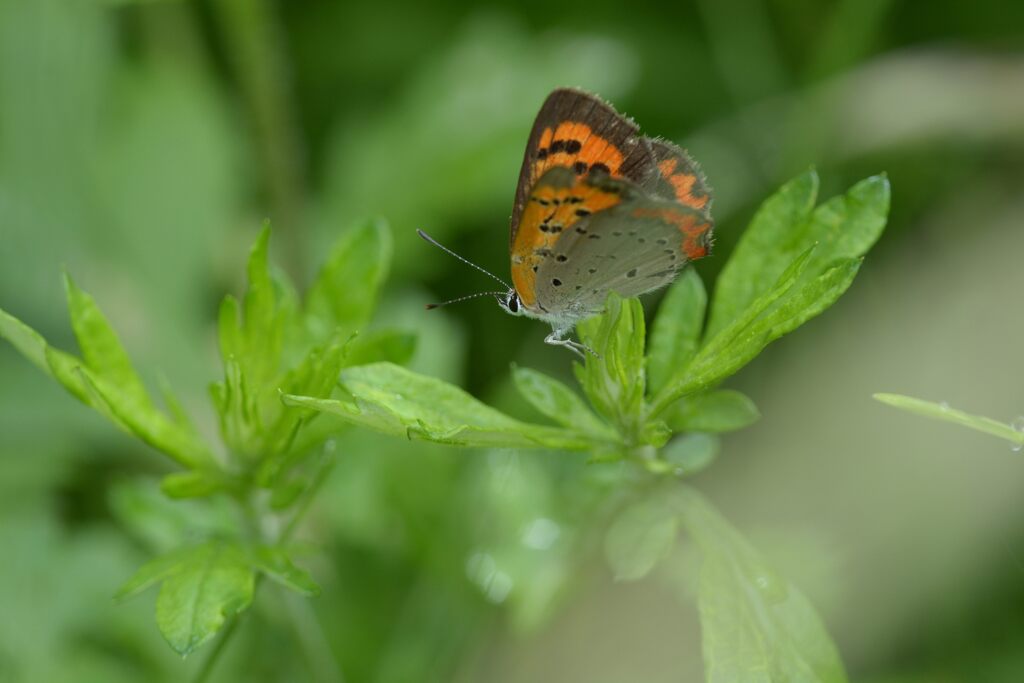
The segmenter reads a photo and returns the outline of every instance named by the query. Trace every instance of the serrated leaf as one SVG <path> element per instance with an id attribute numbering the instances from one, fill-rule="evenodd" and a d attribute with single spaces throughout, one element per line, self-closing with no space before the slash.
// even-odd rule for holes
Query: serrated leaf
<path id="1" fill-rule="evenodd" d="M 613 440 L 617 437 L 615 431 L 594 414 L 579 396 L 571 389 L 562 383 L 542 373 L 528 368 L 514 367 L 512 373 L 514 382 L 519 393 L 537 410 L 565 427 L 594 435 L 602 439 Z"/>
<path id="2" fill-rule="evenodd" d="M 812 169 L 786 183 L 762 204 L 736 246 L 715 283 L 715 295 L 705 337 L 710 339 L 741 315 L 753 301 L 772 288 L 788 265 L 798 256 L 814 244 L 814 239 L 809 237 L 808 222 L 815 203 L 819 184 L 818 176 Z"/>
<path id="3" fill-rule="evenodd" d="M 338 416 L 348 422 L 389 434 L 461 446 L 489 446 L 503 448 L 555 448 L 571 450 L 588 450 L 593 443 L 582 435 L 568 430 L 520 422 L 480 402 L 459 388 L 437 379 L 421 375 L 388 362 L 348 368 L 342 371 L 341 384 L 352 398 L 348 400 L 325 399 L 285 394 L 282 399 L 286 405 L 304 407 Z"/>
<path id="4" fill-rule="evenodd" d="M 647 392 L 652 395 L 656 394 L 670 378 L 686 367 L 697 351 L 703 327 L 707 298 L 703 283 L 694 268 L 688 268 L 669 289 L 661 303 L 653 323 L 648 348 L 647 367 Z"/>
<path id="5" fill-rule="evenodd" d="M 320 594 L 320 587 L 306 571 L 295 566 L 285 550 L 275 546 L 259 546 L 251 554 L 251 559 L 257 569 L 276 582 L 309 598 Z"/>
<path id="6" fill-rule="evenodd" d="M 810 683 L 845 683 L 847 678 L 836 648 L 811 604 L 795 587 L 769 567 L 757 551 L 694 490 L 686 488 L 676 498 L 682 523 L 699 548 L 701 556 L 698 596 L 706 677 L 708 683 L 799 681 Z"/>
<path id="7" fill-rule="evenodd" d="M 604 542 L 605 556 L 617 581 L 634 581 L 644 577 L 673 549 L 678 533 L 678 522 L 676 512 L 659 496 L 632 504 L 619 513 L 609 528 Z"/>
<path id="8" fill-rule="evenodd" d="M 375 307 L 379 289 L 386 276 L 391 254 L 392 243 L 390 231 L 384 221 L 379 219 L 367 221 L 351 230 L 336 244 L 327 263 L 322 269 L 309 291 L 305 309 L 306 324 L 314 340 L 323 340 L 339 327 L 350 334 L 365 325 Z"/>
<path id="9" fill-rule="evenodd" d="M 1024 430 L 988 417 L 973 415 L 951 407 L 944 403 L 935 403 L 911 397 L 893 394 L 880 393 L 872 395 L 876 400 L 903 410 L 930 418 L 953 423 L 1007 440 L 1016 445 L 1024 445 Z"/>
<path id="10" fill-rule="evenodd" d="M 73 328 L 86 365 L 94 374 L 102 378 L 128 399 L 138 402 L 142 408 L 154 409 L 151 400 L 118 337 L 92 297 L 78 287 L 66 272 L 64 281 L 68 307 Z"/>
<path id="11" fill-rule="evenodd" d="M 183 656 L 189 655 L 215 635 L 229 618 L 246 609 L 252 601 L 255 576 L 245 553 L 235 545 L 213 542 L 192 549 L 174 571 L 165 576 L 156 604 L 156 618 L 159 629 L 172 648 Z"/>
<path id="12" fill-rule="evenodd" d="M 675 432 L 697 432 L 720 433 L 742 429 L 757 421 L 761 416 L 753 401 L 740 392 L 732 390 L 717 390 L 698 394 L 681 399 L 669 411 L 667 420 Z"/>

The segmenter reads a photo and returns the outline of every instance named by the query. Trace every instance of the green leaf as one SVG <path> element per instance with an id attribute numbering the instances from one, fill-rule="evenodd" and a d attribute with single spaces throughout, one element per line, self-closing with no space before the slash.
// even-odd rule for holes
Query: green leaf
<path id="1" fill-rule="evenodd" d="M 312 597 L 320 594 L 320 587 L 310 576 L 307 572 L 295 566 L 284 549 L 270 546 L 260 546 L 253 551 L 250 558 L 257 569 L 276 582 L 305 596 Z"/>
<path id="2" fill-rule="evenodd" d="M 50 346 L 37 332 L 7 313 L 0 311 L 0 335 L 9 340 L 22 354 L 56 380 L 70 393 L 87 405 L 95 409 L 120 428 L 130 433 L 189 468 L 213 463 L 213 456 L 204 442 L 191 432 L 183 429 L 147 402 L 141 402 L 131 389 L 127 394 L 108 380 L 92 371 L 84 361 Z M 87 323 L 79 323 L 86 327 L 100 324 L 93 318 Z M 88 305 L 80 301 L 84 311 Z"/>
<path id="3" fill-rule="evenodd" d="M 346 366 L 364 365 L 379 362 L 389 362 L 400 365 L 406 364 L 412 357 L 416 348 L 416 335 L 395 330 L 380 330 L 358 335 L 349 343 L 344 360 Z"/>
<path id="4" fill-rule="evenodd" d="M 206 497 L 223 490 L 227 487 L 227 483 L 222 473 L 216 470 L 204 469 L 199 469 L 182 472 L 173 473 L 163 478 L 160 487 L 162 492 L 169 497 L 177 499 Z"/>
<path id="5" fill-rule="evenodd" d="M 760 414 L 754 402 L 743 394 L 733 390 L 718 390 L 685 397 L 678 401 L 669 412 L 668 422 L 675 432 L 697 432 L 720 433 L 738 430 L 748 426 L 760 418 Z"/>
<path id="6" fill-rule="evenodd" d="M 96 375 L 101 377 L 129 400 L 138 402 L 142 408 L 153 409 L 151 400 L 118 337 L 92 297 L 78 288 L 69 275 L 65 272 L 64 279 L 67 302 L 73 328 L 87 367 Z"/>
<path id="7" fill-rule="evenodd" d="M 17 351 L 40 369 L 48 374 L 52 374 L 46 358 L 46 350 L 48 346 L 44 338 L 37 332 L 13 316 L 0 309 L 0 337 L 7 339 Z"/>
<path id="8" fill-rule="evenodd" d="M 295 395 L 284 395 L 282 399 L 286 405 L 304 407 L 338 416 L 348 422 L 388 434 L 461 446 L 487 446 L 503 448 L 554 448 L 572 450 L 587 450 L 593 446 L 592 441 L 573 431 L 521 422 L 483 404 L 459 388 L 437 379 L 420 375 L 389 362 L 346 368 L 341 375 L 341 383 L 352 399 L 334 400 Z"/>
<path id="9" fill-rule="evenodd" d="M 812 246 L 792 261 L 770 290 L 762 294 L 749 305 L 740 317 L 733 321 L 710 340 L 705 342 L 702 348 L 686 367 L 680 368 L 652 401 L 651 414 L 656 415 L 678 398 L 703 388 L 694 384 L 691 379 L 695 373 L 694 366 L 719 358 L 729 347 L 743 341 L 748 330 L 761 316 L 794 288 L 799 280 L 815 248 Z"/>
<path id="10" fill-rule="evenodd" d="M 809 235 L 807 224 L 815 203 L 819 182 L 817 174 L 811 169 L 785 184 L 762 204 L 738 243 L 715 283 L 715 295 L 705 337 L 710 339 L 741 315 L 755 300 L 771 288 L 792 261 L 814 244 L 814 238 Z"/>
<path id="11" fill-rule="evenodd" d="M 142 406 L 133 399 L 121 393 L 102 378 L 95 376 L 83 366 L 75 366 L 72 371 L 78 376 L 90 399 L 89 403 L 116 424 L 151 446 L 161 451 L 179 463 L 189 468 L 214 467 L 215 460 L 205 444 L 154 408 Z M 62 377 L 68 373 L 67 357 L 49 352 L 47 357 L 55 374 Z"/>
<path id="12" fill-rule="evenodd" d="M 678 520 L 675 512 L 662 497 L 655 497 L 637 502 L 627 507 L 619 513 L 609 528 L 604 543 L 605 556 L 612 570 L 616 580 L 631 581 L 645 577 L 673 548 L 678 534 Z"/>
<path id="13" fill-rule="evenodd" d="M 699 548 L 701 555 L 698 596 L 707 683 L 799 681 L 810 683 L 842 683 L 847 680 L 841 660 L 820 619 L 809 602 L 797 589 L 771 569 L 749 543 L 694 490 L 687 488 L 679 492 L 677 499 L 682 523 Z"/>
<path id="14" fill-rule="evenodd" d="M 682 378 L 671 385 L 656 398 L 655 406 L 659 411 L 677 398 L 712 387 L 733 374 L 757 356 L 767 345 L 828 308 L 849 288 L 860 266 L 860 259 L 848 259 L 838 262 L 819 276 L 789 291 L 792 283 L 784 287 L 786 296 L 766 312 L 751 320 L 741 319 L 722 332 L 698 354 Z M 723 336 L 730 337 L 725 343 L 715 343 Z"/>
<path id="15" fill-rule="evenodd" d="M 172 648 L 183 656 L 187 656 L 213 637 L 229 618 L 246 609 L 252 601 L 255 577 L 245 552 L 236 546 L 217 542 L 211 542 L 192 549 L 174 571 L 165 574 L 156 605 L 156 618 L 159 629 Z"/>
<path id="16" fill-rule="evenodd" d="M 623 299 L 612 291 L 606 301 L 604 313 L 584 321 L 577 326 L 579 338 L 597 354 L 587 353 L 582 370 L 577 366 L 577 375 L 587 397 L 598 412 L 610 420 L 620 431 L 631 439 L 638 438 L 643 422 L 643 402 L 645 387 L 644 357 L 645 327 L 642 304 L 636 299 Z"/>
<path id="17" fill-rule="evenodd" d="M 116 591 L 114 598 L 119 601 L 126 600 L 135 596 L 181 569 L 184 564 L 188 562 L 195 550 L 194 548 L 186 548 L 177 550 L 153 559 L 145 564 L 127 581 Z"/>
<path id="18" fill-rule="evenodd" d="M 594 414 L 581 398 L 571 389 L 562 383 L 540 372 L 527 368 L 513 367 L 512 374 L 517 390 L 537 410 L 565 427 L 590 434 L 606 440 L 613 440 L 617 437 L 615 431 Z"/>
<path id="19" fill-rule="evenodd" d="M 706 338 L 710 339 L 743 314 L 744 310 L 764 292 L 768 290 L 795 256 L 817 244 L 813 258 L 806 268 L 805 279 L 813 279 L 836 262 L 860 258 L 876 242 L 885 226 L 890 200 L 890 188 L 886 176 L 872 176 L 854 185 L 845 195 L 832 198 L 810 213 L 817 190 L 817 177 L 812 171 L 793 180 L 765 202 L 744 234 L 716 284 L 716 292 Z"/>
<path id="20" fill-rule="evenodd" d="M 659 308 L 652 326 L 647 362 L 647 385 L 649 394 L 656 394 L 670 378 L 686 367 L 697 351 L 704 320 L 707 297 L 702 281 L 694 269 L 689 267 L 669 289 Z"/>
<path id="21" fill-rule="evenodd" d="M 669 442 L 660 453 L 660 457 L 667 465 L 665 469 L 680 477 L 690 476 L 701 471 L 710 465 L 718 455 L 720 444 L 719 438 L 713 435 L 699 432 L 694 432 L 677 437 Z"/>
<path id="22" fill-rule="evenodd" d="M 1016 427 L 987 417 L 974 415 L 950 407 L 944 403 L 935 403 L 911 397 L 885 393 L 879 393 L 872 395 L 875 399 L 886 404 L 923 416 L 956 424 L 1001 438 L 1009 441 L 1017 446 L 1024 446 L 1024 430 Z"/>
<path id="23" fill-rule="evenodd" d="M 305 314 L 307 326 L 314 340 L 323 340 L 339 327 L 351 334 L 366 324 L 375 307 L 379 289 L 386 276 L 391 256 L 392 243 L 390 231 L 383 220 L 378 219 L 365 222 L 347 233 L 336 245 L 327 263 L 322 269 L 309 291 L 306 303 Z"/>

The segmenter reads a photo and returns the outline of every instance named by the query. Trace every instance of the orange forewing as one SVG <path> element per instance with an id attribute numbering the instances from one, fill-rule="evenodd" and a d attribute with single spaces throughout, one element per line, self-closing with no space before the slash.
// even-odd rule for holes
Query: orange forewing
<path id="1" fill-rule="evenodd" d="M 554 167 L 538 180 L 522 213 L 519 227 L 511 252 L 511 267 L 513 283 L 524 305 L 533 306 L 536 300 L 535 285 L 536 272 L 544 258 L 554 257 L 552 249 L 564 231 L 573 229 L 586 232 L 578 223 L 588 215 L 608 209 L 621 203 L 623 197 L 613 188 L 591 184 L 588 176 L 577 177 L 565 167 Z"/>

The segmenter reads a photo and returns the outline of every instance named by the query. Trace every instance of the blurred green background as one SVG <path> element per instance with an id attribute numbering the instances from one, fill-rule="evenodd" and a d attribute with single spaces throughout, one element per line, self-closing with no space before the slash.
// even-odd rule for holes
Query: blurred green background
<path id="1" fill-rule="evenodd" d="M 998 440 L 895 412 L 869 399 L 876 390 L 917 395 L 1008 421 L 1024 411 L 1024 2 L 707 0 L 636 7 L 602 0 L 562 8 L 533 0 L 470 7 L 458 2 L 0 0 L 0 305 L 64 348 L 75 348 L 60 291 L 62 265 L 97 298 L 149 382 L 167 378 L 208 433 L 216 432 L 205 385 L 219 375 L 214 320 L 220 296 L 241 290 L 246 253 L 264 217 L 273 220 L 272 258 L 301 284 L 309 281 L 333 240 L 362 216 L 383 215 L 395 230 L 395 261 L 377 320 L 420 333 L 415 369 L 456 382 L 511 413 L 538 419 L 509 389 L 510 361 L 570 378 L 568 353 L 543 345 L 544 325 L 504 315 L 487 299 L 427 314 L 423 303 L 488 288 L 489 282 L 414 237 L 420 227 L 502 276 L 507 273 L 507 224 L 523 146 L 537 108 L 550 88 L 567 84 L 598 92 L 638 120 L 646 133 L 672 138 L 700 160 L 716 193 L 717 252 L 696 267 L 710 284 L 760 200 L 787 178 L 814 164 L 829 197 L 866 175 L 886 170 L 894 186 L 891 225 L 849 293 L 826 316 L 771 348 L 731 384 L 754 398 L 765 417 L 756 426 L 726 439 L 723 456 L 696 482 L 819 607 L 855 681 L 894 683 L 1024 680 L 1024 461 Z M 304 532 L 310 569 L 324 589 L 306 623 L 338 664 L 304 653 L 285 618 L 291 599 L 262 591 L 216 671 L 216 680 L 302 680 L 340 669 L 346 681 L 694 681 L 702 679 L 697 614 L 682 589 L 691 568 L 684 550 L 653 581 L 613 584 L 599 552 L 601 473 L 578 456 L 455 451 L 352 432 L 337 438 L 338 465 Z M 115 606 L 112 593 L 146 558 L 217 526 L 215 508 L 163 500 L 154 482 L 170 465 L 115 431 L 2 344 L 0 367 L 0 681 L 181 681 L 203 655 L 182 663 L 161 639 L 152 618 L 152 595 Z"/>

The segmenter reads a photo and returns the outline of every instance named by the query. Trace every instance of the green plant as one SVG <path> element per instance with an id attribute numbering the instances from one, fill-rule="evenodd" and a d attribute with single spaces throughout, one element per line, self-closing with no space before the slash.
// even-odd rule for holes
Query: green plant
<path id="1" fill-rule="evenodd" d="M 147 563 L 120 590 L 117 597 L 128 598 L 157 583 L 161 584 L 156 604 L 156 623 L 169 644 L 183 656 L 194 652 L 250 605 L 263 576 L 305 596 L 315 595 L 320 588 L 293 560 L 292 535 L 332 466 L 332 455 L 324 442 L 340 426 L 322 418 L 310 426 L 311 413 L 284 407 L 279 392 L 298 392 L 315 397 L 330 396 L 342 368 L 373 361 L 405 362 L 412 354 L 414 337 L 394 330 L 357 334 L 369 322 L 391 255 L 390 233 L 382 222 L 368 222 L 349 232 L 340 240 L 302 302 L 286 279 L 268 266 L 269 226 L 264 228 L 252 249 L 248 264 L 248 287 L 242 300 L 227 295 L 222 302 L 218 323 L 224 378 L 209 388 L 223 440 L 219 448 L 202 437 L 166 383 L 162 386 L 163 411 L 153 401 L 116 335 L 92 298 L 65 276 L 66 291 L 72 326 L 82 354 L 80 358 L 51 347 L 37 332 L 4 311 L 0 311 L 0 333 L 28 359 L 63 385 L 71 394 L 119 427 L 172 459 L 180 468 L 162 478 L 161 490 L 172 499 L 232 500 L 224 525 L 195 544 L 178 548 Z M 216 649 L 200 672 L 200 678 L 207 676 L 220 648 Z"/>
<path id="2" fill-rule="evenodd" d="M 885 393 L 876 393 L 873 398 L 883 403 L 923 416 L 956 424 L 1001 438 L 1010 442 L 1014 451 L 1020 451 L 1024 446 L 1024 418 L 1018 418 L 1011 425 L 987 417 L 973 415 L 951 407 L 945 403 L 936 403 L 901 395 Z"/>
<path id="3" fill-rule="evenodd" d="M 668 291 L 647 339 L 641 303 L 609 295 L 605 313 L 578 326 L 582 340 L 599 353 L 574 367 L 587 401 L 556 379 L 527 368 L 513 368 L 513 381 L 520 394 L 555 425 L 524 423 L 482 403 L 454 385 L 400 367 L 412 351 L 412 338 L 395 330 L 355 336 L 370 318 L 389 257 L 389 235 L 383 224 L 368 223 L 342 239 L 302 303 L 289 284 L 267 266 L 268 229 L 264 229 L 250 254 L 247 291 L 241 301 L 226 296 L 220 310 L 219 333 L 224 379 L 210 387 L 224 448 L 218 450 L 201 437 L 168 387 L 162 391 L 166 410 L 157 409 L 109 324 L 91 298 L 66 277 L 68 303 L 82 358 L 56 350 L 28 326 L 0 310 L 0 334 L 85 404 L 175 461 L 182 468 L 165 476 L 161 488 L 168 497 L 232 501 L 227 523 L 195 542 L 149 561 L 118 593 L 126 598 L 160 582 L 156 613 L 159 629 L 182 656 L 193 652 L 250 605 L 262 576 L 304 595 L 316 594 L 318 585 L 293 562 L 292 534 L 332 465 L 326 437 L 349 424 L 405 438 L 471 447 L 584 451 L 614 486 L 604 550 L 617 577 L 624 580 L 647 576 L 685 530 L 702 553 L 698 603 L 702 619 L 708 680 L 846 680 L 838 654 L 808 601 L 764 562 L 753 548 L 694 489 L 678 481 L 708 466 L 718 452 L 718 434 L 747 426 L 759 417 L 755 405 L 739 392 L 716 388 L 771 342 L 829 307 L 851 284 L 864 254 L 883 230 L 890 191 L 884 177 L 870 178 L 816 208 L 817 176 L 811 171 L 791 181 L 761 207 L 722 273 L 708 314 L 704 286 L 691 269 Z M 228 636 L 228 629 L 198 674 L 206 678 Z"/>
<path id="4" fill-rule="evenodd" d="M 349 423 L 396 436 L 464 447 L 521 448 L 585 451 L 595 463 L 626 462 L 637 466 L 611 470 L 619 493 L 604 548 L 618 578 L 637 579 L 647 575 L 675 543 L 682 527 L 700 550 L 702 559 L 698 600 L 704 632 L 703 639 L 708 681 L 792 680 L 845 681 L 839 656 L 808 601 L 792 586 L 772 571 L 753 549 L 694 489 L 678 481 L 710 464 L 718 449 L 717 434 L 741 428 L 758 419 L 757 409 L 745 395 L 716 387 L 754 358 L 770 343 L 828 308 L 852 283 L 862 258 L 884 229 L 889 205 L 889 185 L 884 177 L 867 178 L 842 195 L 815 207 L 819 179 L 809 171 L 785 185 L 760 208 L 719 278 L 708 315 L 702 280 L 691 270 L 670 288 L 653 323 L 648 343 L 641 303 L 610 295 L 604 313 L 578 326 L 581 340 L 599 353 L 573 366 L 587 402 L 558 380 L 527 368 L 513 368 L 513 380 L 522 397 L 556 425 L 531 424 L 511 417 L 479 401 L 457 387 L 383 361 L 341 370 L 339 397 L 285 393 L 285 404 L 329 414 Z"/>

